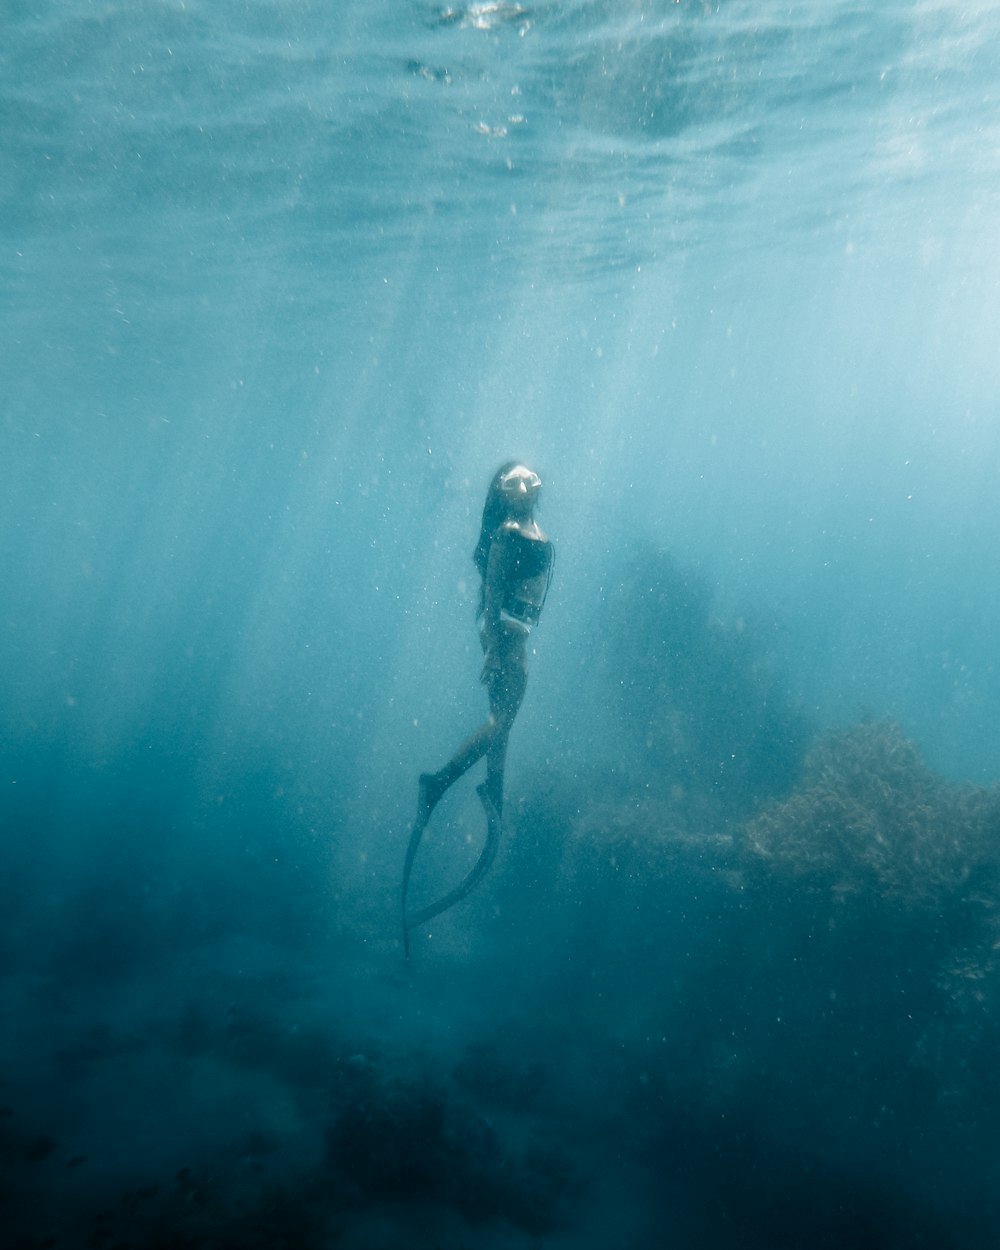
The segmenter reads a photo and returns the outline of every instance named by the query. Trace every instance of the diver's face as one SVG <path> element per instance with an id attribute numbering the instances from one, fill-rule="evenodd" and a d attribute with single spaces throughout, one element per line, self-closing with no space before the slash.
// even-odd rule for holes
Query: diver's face
<path id="1" fill-rule="evenodd" d="M 516 515 L 530 515 L 541 488 L 541 481 L 537 474 L 524 466 L 518 465 L 500 478 L 500 488 L 509 510 Z"/>

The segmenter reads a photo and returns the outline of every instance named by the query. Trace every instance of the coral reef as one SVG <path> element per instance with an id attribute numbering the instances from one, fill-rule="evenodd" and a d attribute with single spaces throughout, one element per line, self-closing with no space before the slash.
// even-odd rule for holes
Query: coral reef
<path id="1" fill-rule="evenodd" d="M 741 1245 L 888 1244 L 987 1246 L 1000 1216 L 992 1194 L 994 1124 L 1000 1098 L 993 1062 L 1000 1032 L 1000 789 L 953 784 L 930 770 L 898 724 L 880 720 L 826 736 L 809 752 L 796 787 L 743 822 L 707 823 L 689 799 L 653 785 L 643 797 L 610 794 L 606 785 L 575 796 L 576 815 L 564 840 L 558 890 L 545 919 L 550 940 L 566 957 L 557 1012 L 576 1012 L 578 1031 L 614 1035 L 630 1062 L 607 1056 L 608 1105 L 618 1105 L 629 1134 L 670 1195 L 663 1218 L 688 1210 L 695 1225 L 690 1244 L 732 1244 L 733 1227 L 758 1230 Z M 527 841 L 542 841 L 542 833 L 526 829 Z M 700 1160 L 690 1144 L 704 1142 Z"/>
<path id="2" fill-rule="evenodd" d="M 762 898 L 773 899 L 783 882 L 793 886 L 809 916 L 813 964 L 823 964 L 827 981 L 842 987 L 842 1000 L 855 1002 L 861 1021 L 877 1020 L 884 1029 L 892 1016 L 886 1006 L 907 995 L 921 1028 L 907 1041 L 910 1071 L 927 1073 L 935 1089 L 962 1103 L 978 1096 L 975 1091 L 994 1083 L 985 1056 L 1000 1040 L 1000 788 L 953 784 L 933 773 L 895 721 L 869 722 L 824 738 L 809 754 L 800 787 L 787 798 L 764 809 L 745 828 L 745 853 Z M 865 978 L 848 975 L 865 958 L 869 965 Z"/>
<path id="3" fill-rule="evenodd" d="M 958 898 L 990 906 L 999 867 L 997 836 L 1000 832 L 1000 789 L 953 785 L 933 773 L 895 721 L 876 721 L 825 737 L 807 756 L 800 784 L 792 795 L 763 809 L 746 827 L 746 848 L 773 870 L 842 896 L 860 893 L 888 897 L 906 905 L 938 908 Z"/>

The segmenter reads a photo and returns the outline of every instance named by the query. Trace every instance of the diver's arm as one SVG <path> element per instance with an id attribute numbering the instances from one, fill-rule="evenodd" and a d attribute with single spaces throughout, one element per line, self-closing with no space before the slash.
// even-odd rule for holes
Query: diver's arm
<path id="1" fill-rule="evenodd" d="M 506 571 L 506 548 L 501 538 L 491 543 L 486 572 L 483 622 L 483 639 L 485 646 L 483 677 L 490 671 L 499 667 L 499 645 L 501 636 L 500 615 L 503 599 Z"/>

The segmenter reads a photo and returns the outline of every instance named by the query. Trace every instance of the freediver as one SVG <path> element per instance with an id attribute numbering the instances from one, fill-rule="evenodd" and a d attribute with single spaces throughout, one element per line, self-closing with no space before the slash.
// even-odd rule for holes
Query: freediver
<path id="1" fill-rule="evenodd" d="M 417 814 L 407 849 L 402 886 L 403 947 L 409 955 L 409 930 L 440 914 L 469 893 L 490 867 L 498 846 L 502 821 L 505 759 L 510 731 L 524 696 L 527 679 L 527 638 L 540 619 L 554 567 L 554 548 L 533 517 L 542 484 L 539 475 L 518 461 L 507 461 L 494 473 L 484 505 L 480 536 L 472 558 L 481 577 L 477 616 L 484 661 L 480 679 L 487 687 L 490 711 L 485 722 L 466 739 L 448 763 L 438 772 L 420 774 Z M 485 755 L 487 762 L 486 780 L 476 788 L 487 817 L 487 841 L 478 863 L 460 885 L 436 902 L 407 917 L 407 893 L 413 862 L 423 832 L 444 793 Z"/>

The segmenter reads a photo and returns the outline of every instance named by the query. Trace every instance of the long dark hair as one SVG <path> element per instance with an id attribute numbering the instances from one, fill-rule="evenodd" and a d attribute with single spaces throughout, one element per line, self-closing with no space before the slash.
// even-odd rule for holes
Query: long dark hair
<path id="1" fill-rule="evenodd" d="M 481 577 L 480 593 L 477 617 L 482 615 L 485 609 L 486 577 L 490 547 L 497 531 L 507 516 L 508 510 L 507 503 L 500 486 L 502 477 L 523 462 L 516 458 L 505 462 L 497 469 L 490 482 L 483 511 L 480 537 L 473 554 L 473 559 Z"/>

